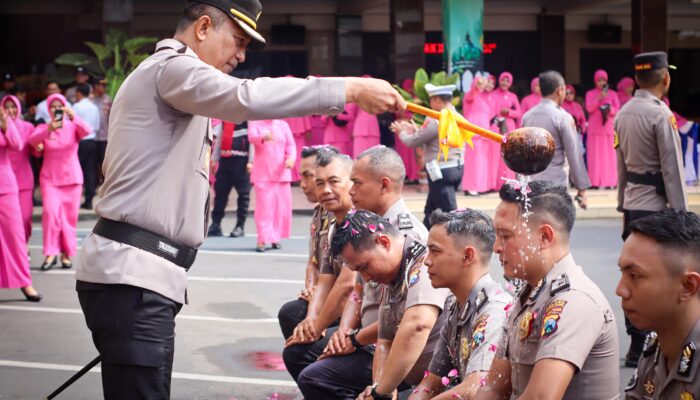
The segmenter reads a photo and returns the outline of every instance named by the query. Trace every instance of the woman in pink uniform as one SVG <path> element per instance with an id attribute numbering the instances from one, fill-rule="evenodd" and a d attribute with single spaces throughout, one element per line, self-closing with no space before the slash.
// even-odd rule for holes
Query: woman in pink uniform
<path id="1" fill-rule="evenodd" d="M 576 124 L 577 130 L 581 135 L 585 134 L 587 126 L 586 116 L 581 105 L 575 99 L 576 93 L 575 88 L 571 85 L 566 85 L 566 95 L 561 107 L 566 111 L 573 117 Z"/>
<path id="2" fill-rule="evenodd" d="M 323 116 L 327 121 L 326 128 L 324 134 L 324 143 L 337 147 L 343 154 L 352 155 L 352 130 L 357 112 L 357 106 L 354 104 L 346 104 L 344 111 L 335 116 Z"/>
<path id="3" fill-rule="evenodd" d="M 320 145 L 324 144 L 324 135 L 326 127 L 328 122 L 323 116 L 319 115 L 313 115 L 308 117 L 310 124 L 311 135 L 310 144 L 312 146 Z"/>
<path id="4" fill-rule="evenodd" d="M 587 92 L 585 105 L 589 114 L 587 140 L 587 155 L 589 175 L 592 187 L 615 187 L 617 183 L 617 169 L 616 152 L 614 148 L 614 128 L 613 123 L 615 115 L 619 109 L 619 102 L 616 92 L 608 88 L 608 74 L 603 70 L 597 70 L 594 75 L 596 87 Z"/>
<path id="5" fill-rule="evenodd" d="M 493 131 L 505 134 L 517 128 L 518 122 L 521 116 L 521 109 L 519 101 L 516 95 L 510 91 L 513 81 L 512 73 L 504 72 L 499 75 L 498 88 L 492 93 L 492 102 L 494 118 L 491 128 Z M 491 146 L 493 154 L 490 156 L 497 161 L 497 173 L 491 189 L 498 191 L 504 182 L 503 177 L 513 179 L 516 174 L 506 166 L 501 156 L 501 146 Z"/>
<path id="6" fill-rule="evenodd" d="M 496 163 L 492 162 L 492 143 L 500 148 L 499 144 L 475 135 L 472 140 L 474 145 L 473 149 L 466 144 L 464 156 L 464 172 L 462 180 L 463 191 L 471 195 L 475 195 L 491 190 L 495 174 L 495 167 Z M 485 92 L 486 78 L 477 76 L 473 80 L 470 90 L 463 98 L 463 114 L 468 121 L 484 128 L 489 128 L 492 108 L 489 103 Z"/>
<path id="7" fill-rule="evenodd" d="M 620 108 L 628 101 L 633 97 L 635 86 L 635 80 L 629 77 L 624 77 L 618 82 L 617 87 L 617 93 L 620 105 Z"/>
<path id="8" fill-rule="evenodd" d="M 39 302 L 42 296 L 33 288 L 27 255 L 27 248 L 18 194 L 18 187 L 8 154 L 8 150 L 20 151 L 24 144 L 12 118 L 0 107 L 0 222 L 0 274 L 0 288 L 20 288 L 28 301 Z"/>
<path id="9" fill-rule="evenodd" d="M 354 124 L 352 133 L 353 141 L 353 158 L 356 157 L 365 150 L 372 147 L 380 144 L 380 132 L 379 123 L 376 115 L 370 114 L 361 109 L 358 109 Z"/>
<path id="10" fill-rule="evenodd" d="M 256 200 L 254 215 L 257 229 L 257 252 L 266 252 L 266 244 L 271 243 L 273 249 L 281 249 L 280 239 L 289 237 L 291 232 L 292 206 L 291 188 L 290 184 L 295 163 L 297 151 L 294 138 L 288 124 L 282 120 L 248 121 L 248 137 L 250 142 L 255 148 L 255 154 L 251 176 L 251 181 L 254 185 Z"/>
<path id="11" fill-rule="evenodd" d="M 32 124 L 21 119 L 22 111 L 21 104 L 18 98 L 12 95 L 3 97 L 0 101 L 0 107 L 4 109 L 7 116 L 13 123 L 19 133 L 22 146 L 20 150 L 8 149 L 8 155 L 17 181 L 21 214 L 24 225 L 25 240 L 28 244 L 32 231 L 32 221 L 33 201 L 34 177 L 30 162 L 30 157 L 31 147 L 28 143 L 29 137 L 35 128 Z"/>
<path id="12" fill-rule="evenodd" d="M 539 104 L 542 98 L 539 83 L 539 79 L 540 78 L 536 77 L 531 80 L 530 89 L 531 87 L 531 93 L 523 98 L 521 102 L 521 115 L 523 115 L 530 109 Z"/>
<path id="13" fill-rule="evenodd" d="M 292 182 L 298 182 L 300 179 L 299 171 L 301 156 L 301 152 L 304 147 L 307 146 L 307 142 L 310 138 L 311 124 L 310 117 L 298 117 L 294 118 L 289 118 L 283 119 L 289 126 L 294 138 L 297 153 L 295 166 L 292 172 Z"/>
<path id="14" fill-rule="evenodd" d="M 77 153 L 80 140 L 91 132 L 92 128 L 77 116 L 69 106 L 64 96 L 60 94 L 53 94 L 46 99 L 51 121 L 37 126 L 29 138 L 29 144 L 43 152 L 44 160 L 40 175 L 40 182 L 43 207 L 42 220 L 44 261 L 41 268 L 48 271 L 57 261 L 57 254 L 61 255 L 62 268 L 69 268 L 73 265 L 70 259 L 76 252 L 76 228 L 82 191 L 83 177 Z"/>

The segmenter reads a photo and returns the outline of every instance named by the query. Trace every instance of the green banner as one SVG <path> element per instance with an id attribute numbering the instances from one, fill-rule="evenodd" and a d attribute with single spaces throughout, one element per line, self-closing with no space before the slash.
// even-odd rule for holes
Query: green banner
<path id="1" fill-rule="evenodd" d="M 472 77 L 479 71 L 483 70 L 483 0 L 442 0 L 443 10 L 443 31 L 447 69 L 450 74 L 456 72 L 461 74 L 463 87 L 471 84 Z M 465 87 L 467 91 L 469 86 Z"/>

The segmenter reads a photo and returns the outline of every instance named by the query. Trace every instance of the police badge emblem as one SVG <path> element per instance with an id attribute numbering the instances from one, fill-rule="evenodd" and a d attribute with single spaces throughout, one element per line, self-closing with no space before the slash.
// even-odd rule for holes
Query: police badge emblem
<path id="1" fill-rule="evenodd" d="M 534 320 L 532 312 L 526 312 L 520 320 L 518 331 L 518 338 L 522 341 L 529 337 L 531 333 Z"/>

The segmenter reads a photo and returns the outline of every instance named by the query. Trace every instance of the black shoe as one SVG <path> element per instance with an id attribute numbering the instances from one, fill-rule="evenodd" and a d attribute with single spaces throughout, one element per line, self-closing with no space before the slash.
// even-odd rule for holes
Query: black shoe
<path id="1" fill-rule="evenodd" d="M 66 260 L 61 259 L 61 267 L 64 269 L 68 269 L 72 268 L 73 264 L 71 260 L 70 259 L 66 259 Z"/>
<path id="2" fill-rule="evenodd" d="M 637 368 L 638 362 L 638 360 L 640 356 L 641 355 L 635 352 L 634 352 L 630 349 L 627 353 L 626 357 L 625 358 L 624 366 L 627 368 Z"/>
<path id="3" fill-rule="evenodd" d="M 27 301 L 32 302 L 40 302 L 42 298 L 41 294 L 37 292 L 38 293 L 34 295 L 30 295 L 25 291 L 25 287 L 21 289 Z"/>
<path id="4" fill-rule="evenodd" d="M 87 201 L 82 204 L 81 204 L 80 208 L 83 209 L 88 210 L 92 210 L 93 208 L 92 201 L 88 202 Z"/>
<path id="5" fill-rule="evenodd" d="M 223 235 L 220 224 L 218 223 L 212 223 L 209 228 L 208 231 L 207 236 L 210 237 L 219 237 L 223 236 Z"/>
<path id="6" fill-rule="evenodd" d="M 57 257 L 55 256 L 50 256 L 45 258 L 41 266 L 41 271 L 45 271 L 49 270 L 53 268 L 53 266 L 57 264 Z"/>
<path id="7" fill-rule="evenodd" d="M 242 237 L 245 235 L 244 230 L 242 226 L 236 226 L 232 232 L 230 233 L 230 237 L 235 237 L 233 238 Z"/>
<path id="8" fill-rule="evenodd" d="M 282 248 L 281 243 L 277 242 L 276 243 L 272 243 L 272 249 L 277 250 Z"/>

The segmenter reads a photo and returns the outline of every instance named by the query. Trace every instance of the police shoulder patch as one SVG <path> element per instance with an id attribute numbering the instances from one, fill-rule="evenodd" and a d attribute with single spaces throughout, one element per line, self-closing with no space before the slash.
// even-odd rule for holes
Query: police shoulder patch
<path id="1" fill-rule="evenodd" d="M 544 316 L 542 322 L 542 327 L 541 334 L 542 338 L 548 338 L 555 334 L 558 329 L 559 320 L 566 304 L 568 302 L 564 300 L 554 300 L 547 305 L 544 312 Z"/>
<path id="2" fill-rule="evenodd" d="M 420 278 L 420 265 L 415 265 L 417 266 L 413 267 L 409 274 L 408 279 L 408 287 L 410 288 L 417 284 L 419 282 Z"/>
<path id="3" fill-rule="evenodd" d="M 482 314 L 477 320 L 474 325 L 474 328 L 472 333 L 471 348 L 475 349 L 481 345 L 485 341 L 486 327 L 488 322 L 489 314 Z"/>

